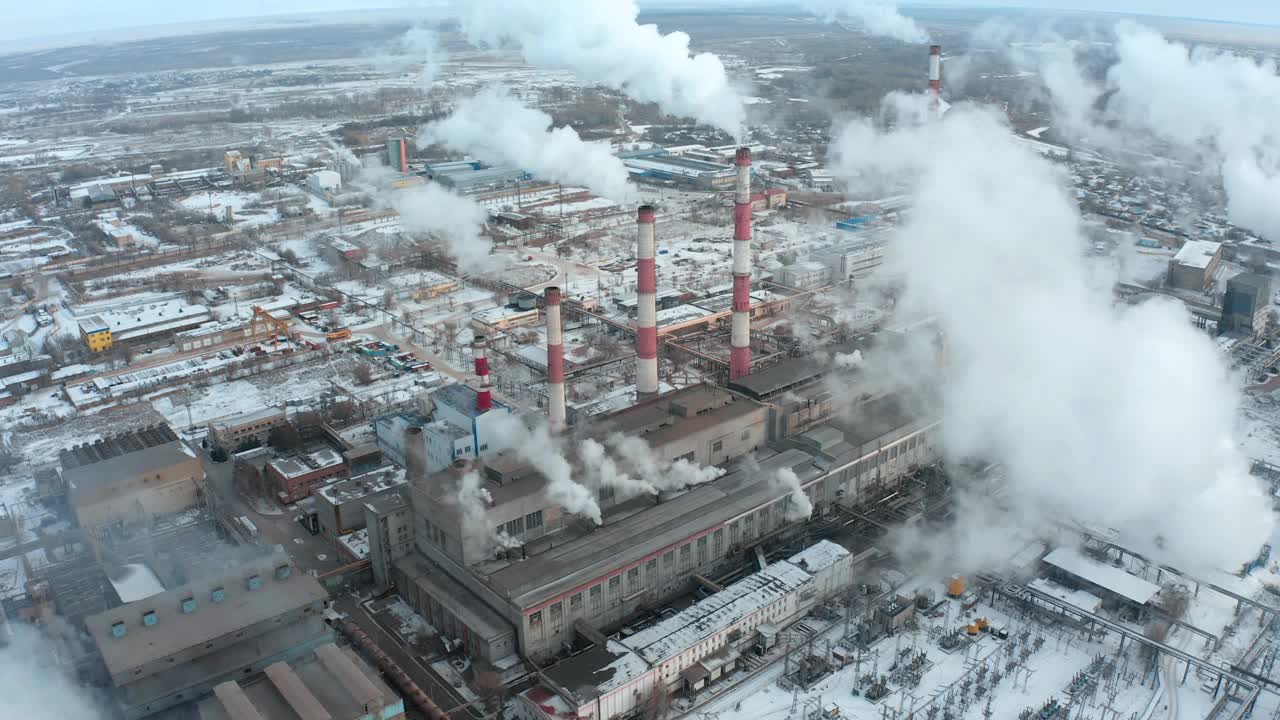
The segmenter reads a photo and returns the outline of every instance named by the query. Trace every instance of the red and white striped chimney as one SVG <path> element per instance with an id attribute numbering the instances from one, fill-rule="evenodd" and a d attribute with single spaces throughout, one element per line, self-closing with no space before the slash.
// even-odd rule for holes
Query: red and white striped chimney
<path id="1" fill-rule="evenodd" d="M 475 372 L 477 380 L 476 411 L 483 413 L 491 409 L 492 405 L 489 370 L 484 336 L 476 336 L 472 344 Z"/>
<path id="2" fill-rule="evenodd" d="M 657 395 L 659 388 L 657 352 L 656 311 L 656 268 L 655 209 L 649 205 L 643 205 L 638 210 L 637 233 L 637 285 L 638 295 L 637 338 L 637 378 L 636 387 L 638 400 Z"/>
<path id="3" fill-rule="evenodd" d="M 941 99 L 940 95 L 942 83 L 941 74 L 942 46 L 938 45 L 930 45 L 928 92 L 931 113 L 935 118 L 940 114 L 941 106 Z"/>
<path id="4" fill-rule="evenodd" d="M 750 175 L 752 160 L 750 148 L 741 147 L 736 150 L 735 217 L 733 251 L 733 284 L 730 363 L 730 380 L 735 380 L 749 375 L 751 366 L 750 329 L 751 221 L 752 212 Z"/>
<path id="5" fill-rule="evenodd" d="M 561 312 L 561 292 L 559 287 L 547 287 L 545 291 L 545 301 L 547 344 L 548 416 L 552 432 L 562 430 L 566 423 L 566 400 L 564 382 L 564 355 Z"/>

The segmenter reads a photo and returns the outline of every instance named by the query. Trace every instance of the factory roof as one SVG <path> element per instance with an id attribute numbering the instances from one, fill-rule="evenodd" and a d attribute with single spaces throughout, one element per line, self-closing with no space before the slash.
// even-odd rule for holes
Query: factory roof
<path id="1" fill-rule="evenodd" d="M 77 318 L 84 332 L 94 332 L 94 329 L 86 329 L 86 324 L 101 329 L 103 325 L 119 336 L 142 336 L 171 327 L 179 327 L 185 324 L 198 324 L 209 320 L 213 317 L 204 305 L 190 304 L 179 298 L 171 297 L 166 299 L 134 301 L 130 304 L 126 301 L 111 303 L 95 303 L 84 317 L 78 313 L 87 308 L 77 308 Z"/>
<path id="2" fill-rule="evenodd" d="M 399 509 L 405 509 L 410 507 L 409 493 L 408 494 L 407 490 L 394 492 L 368 499 L 365 503 L 366 508 L 377 514 L 381 514 L 395 511 Z"/>
<path id="3" fill-rule="evenodd" d="M 731 585 L 675 615 L 624 640 L 623 644 L 632 649 L 651 665 L 656 665 L 715 635 L 754 612 L 793 592 L 808 582 L 814 574 L 850 554 L 847 550 L 829 541 L 819 541 L 816 551 L 806 551 L 787 560 L 775 563 Z"/>
<path id="4" fill-rule="evenodd" d="M 102 480 L 111 480 L 121 477 L 132 477 L 195 459 L 196 455 L 173 431 L 168 425 L 161 424 L 122 434 L 108 437 L 91 444 L 84 444 L 61 450 L 59 458 L 67 482 L 71 485 L 88 486 Z"/>
<path id="5" fill-rule="evenodd" d="M 551 683 L 572 694 L 579 703 L 622 686 L 638 678 L 648 670 L 649 666 L 642 658 L 618 641 L 610 639 L 604 647 L 598 645 L 571 657 L 547 669 L 544 674 Z"/>
<path id="6" fill-rule="evenodd" d="M 85 622 L 88 631 L 95 641 L 111 675 L 138 668 L 145 664 L 206 643 L 235 631 L 324 600 L 329 595 L 314 577 L 295 571 L 283 549 L 278 548 L 273 554 L 242 565 L 222 576 L 198 581 L 88 617 Z M 186 615 L 181 610 L 183 599 L 195 599 L 196 608 Z M 156 612 L 157 622 L 150 626 L 144 625 L 143 615 L 151 611 Z M 248 578 L 256 575 L 262 583 L 258 589 L 248 589 Z M 125 634 L 121 637 L 113 636 L 114 623 L 123 623 Z M 219 602 L 213 601 L 214 589 L 222 589 L 225 597 Z M 287 567 L 291 570 L 280 580 L 277 568 Z"/>
<path id="7" fill-rule="evenodd" d="M 793 468 L 803 484 L 821 476 L 822 472 L 813 462 L 813 457 L 799 449 L 791 449 L 756 460 L 753 467 L 740 467 L 716 480 L 694 487 L 673 500 L 650 506 L 619 519 L 606 516 L 604 525 L 574 537 L 562 531 L 550 547 L 530 545 L 527 559 L 517 562 L 498 562 L 488 574 L 489 583 L 505 591 L 523 611 L 531 611 L 566 593 L 579 590 L 669 550 L 699 534 L 706 534 L 770 502 L 786 496 L 790 491 L 778 487 L 773 478 L 781 467 Z"/>
<path id="8" fill-rule="evenodd" d="M 312 452 L 276 459 L 268 463 L 274 470 L 286 479 L 291 479 L 303 476 L 317 471 L 331 468 L 342 464 L 344 460 L 340 454 L 331 448 L 325 447 Z"/>
<path id="9" fill-rule="evenodd" d="M 238 685 L 233 678 L 214 687 L 214 694 L 198 704 L 199 720 L 238 720 L 317 717 L 306 712 L 317 709 L 338 720 L 350 718 L 399 716 L 403 711 L 403 702 L 353 650 L 328 643 L 318 647 L 315 651 L 288 663 L 279 662 L 272 665 L 264 678 Z M 388 708 L 389 712 L 375 713 L 379 708 Z M 309 699 L 317 701 L 318 709 Z"/>
<path id="10" fill-rule="evenodd" d="M 1191 267 L 1203 269 L 1207 268 L 1211 261 L 1221 250 L 1221 243 L 1210 241 L 1188 240 L 1173 258 L 1174 262 Z"/>
<path id="11" fill-rule="evenodd" d="M 323 500 L 335 505 L 356 501 L 406 483 L 405 469 L 397 467 L 390 467 L 376 470 L 323 486 L 315 492 Z"/>
<path id="12" fill-rule="evenodd" d="M 99 315 L 93 315 L 77 319 L 79 326 L 82 332 L 86 334 L 109 331 L 111 326 Z"/>
<path id="13" fill-rule="evenodd" d="M 274 419 L 284 420 L 285 414 L 282 409 L 269 406 L 233 415 L 223 417 L 210 422 L 210 428 L 215 430 L 241 426 L 247 424 L 252 424 L 263 420 Z"/>
<path id="14" fill-rule="evenodd" d="M 1156 585 L 1131 574 L 1122 569 L 1105 564 L 1082 554 L 1074 548 L 1057 548 L 1043 558 L 1044 562 L 1090 583 L 1138 604 L 1147 604 L 1161 589 Z"/>

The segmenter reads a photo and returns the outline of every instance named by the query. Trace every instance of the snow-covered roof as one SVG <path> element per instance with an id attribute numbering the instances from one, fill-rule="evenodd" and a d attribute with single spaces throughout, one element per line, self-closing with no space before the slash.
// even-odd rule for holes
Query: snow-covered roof
<path id="1" fill-rule="evenodd" d="M 1101 599 L 1094 594 L 1081 590 L 1072 590 L 1046 579 L 1038 578 L 1030 582 L 1028 586 L 1033 589 L 1055 598 L 1090 613 L 1096 613 L 1101 605 Z"/>
<path id="2" fill-rule="evenodd" d="M 1159 591 L 1160 587 L 1120 569 L 1100 562 L 1084 555 L 1072 548 L 1058 548 L 1045 556 L 1044 562 L 1078 577 L 1094 585 L 1105 589 L 1138 604 L 1147 604 Z"/>
<path id="3" fill-rule="evenodd" d="M 123 603 L 129 603 L 159 594 L 165 591 L 164 586 L 148 565 L 140 563 L 132 563 L 123 566 L 120 578 L 110 578 L 110 581 Z"/>
<path id="4" fill-rule="evenodd" d="M 626 639 L 623 643 L 651 665 L 656 665 L 729 627 L 743 618 L 796 590 L 810 581 L 812 576 L 850 554 L 845 548 L 824 540 L 784 561 L 778 562 L 737 582 L 677 614 Z"/>
<path id="5" fill-rule="evenodd" d="M 1221 243 L 1211 241 L 1195 240 L 1188 240 L 1174 257 L 1174 261 L 1185 266 L 1205 269 L 1222 248 Z"/>

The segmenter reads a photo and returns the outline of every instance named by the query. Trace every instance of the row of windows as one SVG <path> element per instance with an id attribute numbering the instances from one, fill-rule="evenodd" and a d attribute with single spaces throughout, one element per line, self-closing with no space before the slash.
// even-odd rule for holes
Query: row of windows
<path id="1" fill-rule="evenodd" d="M 518 537 L 527 532 L 531 532 L 543 526 L 543 510 L 537 510 L 523 517 L 517 518 L 508 522 L 503 525 L 501 524 L 496 527 L 496 532 L 500 533 L 504 533 L 512 537 Z"/>

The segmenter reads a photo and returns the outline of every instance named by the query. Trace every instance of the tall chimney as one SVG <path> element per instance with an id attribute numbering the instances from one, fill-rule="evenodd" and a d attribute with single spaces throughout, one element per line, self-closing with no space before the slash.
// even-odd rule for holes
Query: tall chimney
<path id="1" fill-rule="evenodd" d="M 426 450 L 422 427 L 410 426 L 405 429 L 404 436 L 404 451 L 406 478 L 411 483 L 426 479 L 428 465 L 426 457 Z"/>
<path id="2" fill-rule="evenodd" d="M 545 291 L 545 302 L 547 341 L 548 416 L 552 431 L 557 432 L 563 429 L 566 423 L 566 405 L 564 381 L 564 355 L 561 314 L 561 292 L 559 287 L 547 287 Z"/>
<path id="3" fill-rule="evenodd" d="M 638 210 L 637 235 L 637 279 L 638 301 L 637 334 L 637 379 L 636 383 L 637 401 L 655 396 L 659 389 L 657 354 L 656 311 L 656 278 L 655 259 L 656 251 L 655 228 L 655 209 L 649 205 L 643 205 Z"/>
<path id="4" fill-rule="evenodd" d="M 399 149 L 399 156 L 400 172 L 406 174 L 408 173 L 408 156 L 407 139 L 402 138 L 398 141 Z"/>
<path id="5" fill-rule="evenodd" d="M 489 370 L 484 336 L 476 336 L 472 344 L 475 372 L 477 380 L 476 410 L 482 413 L 491 409 L 492 405 Z"/>
<path id="6" fill-rule="evenodd" d="M 941 100 L 940 96 L 942 83 L 941 74 L 942 47 L 938 45 L 930 45 L 928 90 L 930 113 L 935 118 L 939 116 L 941 108 Z"/>
<path id="7" fill-rule="evenodd" d="M 735 380 L 749 375 L 751 366 L 750 329 L 751 219 L 752 212 L 750 175 L 752 160 L 750 148 L 741 147 L 736 150 L 735 217 L 733 251 L 733 284 L 730 365 L 730 380 Z"/>

